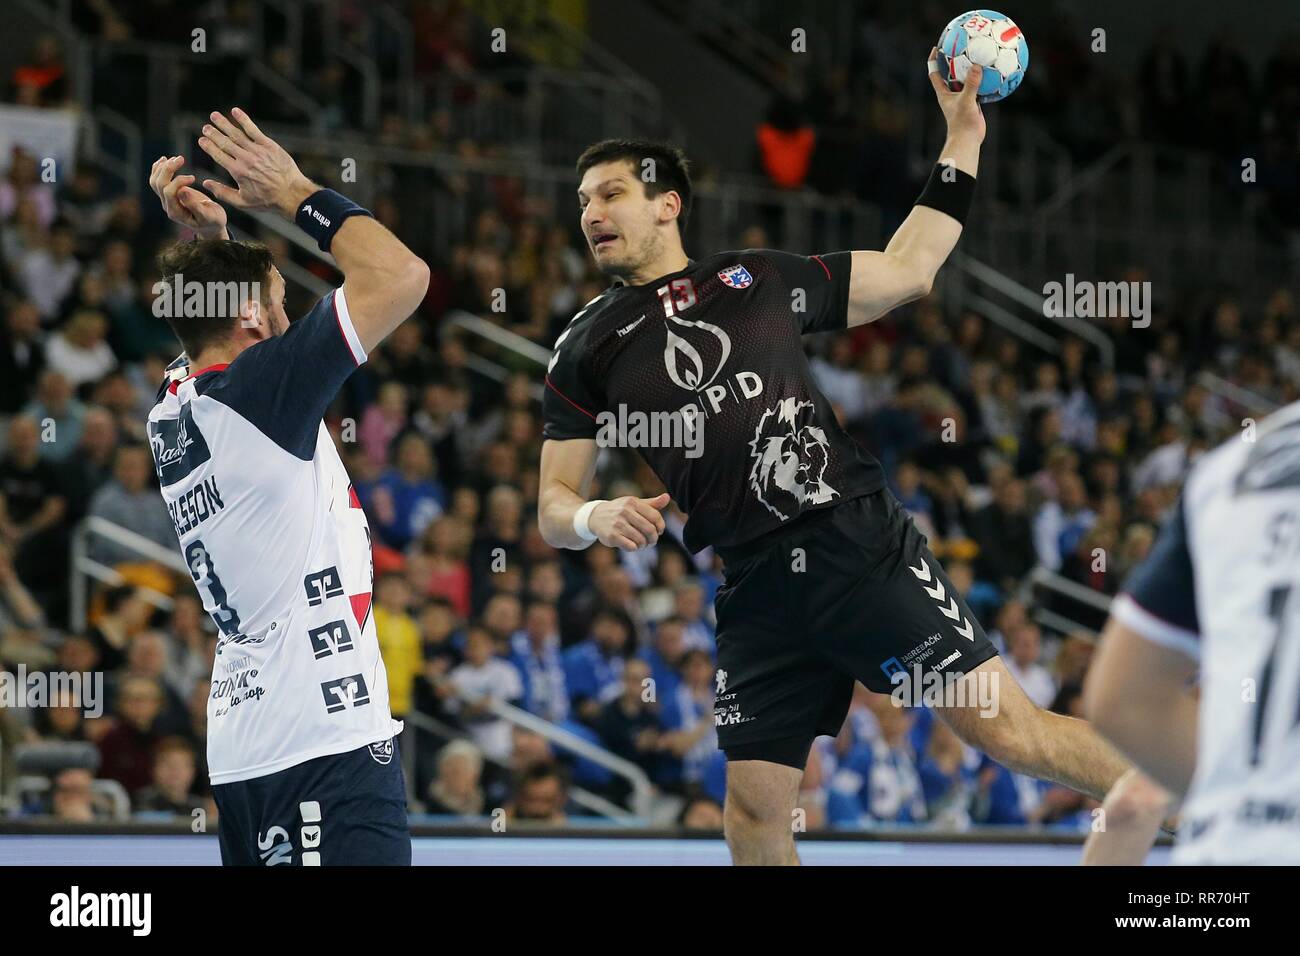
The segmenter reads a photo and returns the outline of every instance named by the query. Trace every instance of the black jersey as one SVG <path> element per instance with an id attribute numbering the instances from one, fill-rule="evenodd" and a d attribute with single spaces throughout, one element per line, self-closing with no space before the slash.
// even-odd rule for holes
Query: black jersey
<path id="1" fill-rule="evenodd" d="M 636 446 L 689 519 L 683 536 L 692 553 L 706 546 L 729 547 L 750 541 L 811 510 L 829 507 L 884 487 L 881 465 L 844 432 L 811 376 L 800 335 L 845 328 L 851 253 L 806 257 L 770 250 L 723 251 L 643 286 L 615 285 L 582 308 L 559 337 L 546 379 L 544 436 L 548 439 L 604 439 L 615 430 L 626 439 L 650 416 L 679 418 L 698 442 L 665 446 L 635 441 L 601 442 Z"/>

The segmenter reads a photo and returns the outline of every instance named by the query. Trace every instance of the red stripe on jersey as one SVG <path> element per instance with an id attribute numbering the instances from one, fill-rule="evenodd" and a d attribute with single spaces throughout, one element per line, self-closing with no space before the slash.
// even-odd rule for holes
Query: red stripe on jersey
<path id="1" fill-rule="evenodd" d="M 826 273 L 828 280 L 833 279 L 828 268 L 819 256 L 814 255 L 809 258 L 811 258 L 818 262 Z"/>
<path id="2" fill-rule="evenodd" d="M 1000 37 L 1001 42 L 1005 43 L 1020 33 L 1020 28 L 1014 25 L 1002 33 Z"/>
<path id="3" fill-rule="evenodd" d="M 229 363 L 218 363 L 206 367 L 191 374 L 179 381 L 173 381 L 169 384 L 168 389 L 171 394 L 176 394 L 179 384 L 209 372 L 216 371 L 221 371 L 229 367 Z"/>
<path id="4" fill-rule="evenodd" d="M 342 325 L 342 322 L 337 305 L 337 293 L 331 297 L 331 302 L 335 315 L 340 334 L 349 352 L 350 357 L 352 357 L 355 365 L 359 368 L 359 364 L 357 361 L 350 342 Z"/>
<path id="5" fill-rule="evenodd" d="M 594 420 L 596 420 L 596 415 L 587 410 L 570 399 L 555 386 L 554 386 L 548 375 L 545 379 L 545 384 L 573 407 Z"/>

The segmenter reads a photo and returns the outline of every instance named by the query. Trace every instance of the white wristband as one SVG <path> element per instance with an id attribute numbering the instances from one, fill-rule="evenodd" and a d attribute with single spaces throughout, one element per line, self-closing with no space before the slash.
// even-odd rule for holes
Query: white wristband
<path id="1" fill-rule="evenodd" d="M 589 542 L 597 540 L 598 536 L 589 529 L 588 522 L 591 514 L 598 505 L 605 503 L 604 499 L 599 499 L 586 502 L 576 511 L 573 520 L 573 528 L 576 534 L 583 540 Z"/>

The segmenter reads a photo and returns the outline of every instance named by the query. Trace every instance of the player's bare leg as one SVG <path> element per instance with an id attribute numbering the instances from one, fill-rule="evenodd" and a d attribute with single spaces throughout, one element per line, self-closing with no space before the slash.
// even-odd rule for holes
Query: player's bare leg
<path id="1" fill-rule="evenodd" d="M 1085 721 L 1044 710 L 1030 700 L 1000 659 L 994 656 L 963 677 L 968 689 L 962 706 L 938 706 L 934 710 L 963 740 L 1013 771 L 1060 784 L 1101 800 L 1130 765 Z M 981 707 L 978 689 L 980 679 L 993 691 L 993 707 Z"/>
<path id="2" fill-rule="evenodd" d="M 1142 864 L 1158 836 L 1161 824 L 1173 806 L 1173 796 L 1136 769 L 1132 768 L 1123 775 L 1110 790 L 1103 803 L 1102 829 L 1089 834 L 1084 846 L 1082 864 L 1134 866 Z"/>
<path id="3" fill-rule="evenodd" d="M 803 772 L 792 767 L 762 760 L 739 760 L 727 764 L 727 791 L 724 809 L 724 830 L 734 865 L 800 865 L 794 842 L 792 822 Z"/>

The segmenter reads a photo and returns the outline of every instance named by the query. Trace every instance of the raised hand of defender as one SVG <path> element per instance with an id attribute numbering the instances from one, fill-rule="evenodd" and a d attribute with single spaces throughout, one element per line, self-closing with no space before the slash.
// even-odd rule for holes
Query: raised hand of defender
<path id="1" fill-rule="evenodd" d="M 959 81 L 953 80 L 961 88 L 955 92 L 950 90 L 938 64 L 938 47 L 931 49 L 929 57 L 929 77 L 947 124 L 949 136 L 965 133 L 975 136 L 978 142 L 983 142 L 986 130 L 985 122 L 977 96 L 982 76 L 982 67 L 977 64 L 971 64 L 964 85 Z"/>
<path id="2" fill-rule="evenodd" d="M 184 165 L 184 156 L 159 157 L 152 166 L 149 181 L 150 187 L 160 199 L 164 210 L 170 220 L 193 231 L 202 239 L 227 238 L 227 214 L 222 206 L 192 186 L 196 177 L 188 174 L 177 176 L 176 172 Z"/>
<path id="3" fill-rule="evenodd" d="M 596 534 L 600 543 L 626 551 L 634 551 L 654 546 L 665 529 L 665 523 L 660 511 L 670 503 L 670 496 L 665 492 L 653 498 L 639 498 L 627 496 L 604 502 L 593 509 L 588 519 L 588 529 Z"/>
<path id="4" fill-rule="evenodd" d="M 198 145 L 233 177 L 238 188 L 234 188 L 210 179 L 202 184 L 220 200 L 241 209 L 274 209 L 292 220 L 301 203 L 318 188 L 301 172 L 292 158 L 282 147 L 263 133 L 243 110 L 236 108 L 231 111 L 231 119 L 216 110 L 210 114 L 211 123 L 204 125 Z"/>

